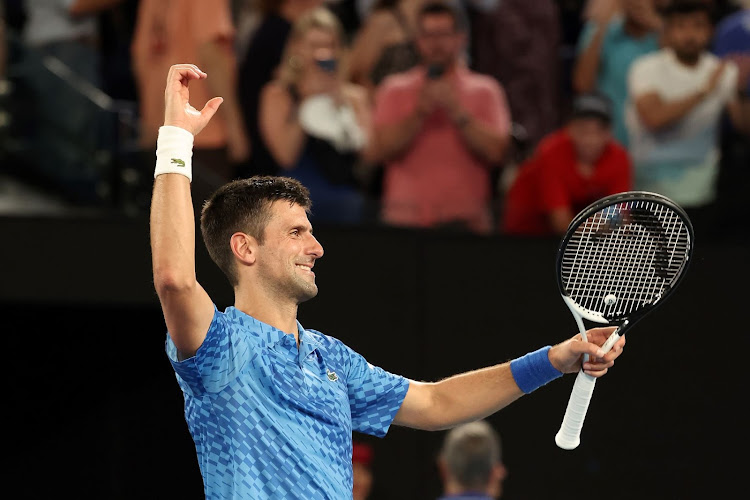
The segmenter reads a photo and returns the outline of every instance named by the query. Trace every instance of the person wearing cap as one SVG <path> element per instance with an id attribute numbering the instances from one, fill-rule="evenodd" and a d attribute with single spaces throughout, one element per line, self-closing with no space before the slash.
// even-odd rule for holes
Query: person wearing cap
<path id="1" fill-rule="evenodd" d="M 534 235 L 555 235 L 564 234 L 570 222 L 577 213 L 591 203 L 604 196 L 630 190 L 632 183 L 632 167 L 627 151 L 612 137 L 612 103 L 604 94 L 588 93 L 575 97 L 569 122 L 561 129 L 545 137 L 530 158 L 520 166 L 505 195 L 501 219 L 501 231 L 507 234 Z"/>
<path id="2" fill-rule="evenodd" d="M 477 420 L 454 428 L 446 434 L 438 459 L 438 467 L 443 486 L 443 495 L 437 500 L 490 500 L 502 498 L 502 484 L 507 475 L 507 471 L 501 459 L 501 446 L 499 434 L 486 420 Z"/>

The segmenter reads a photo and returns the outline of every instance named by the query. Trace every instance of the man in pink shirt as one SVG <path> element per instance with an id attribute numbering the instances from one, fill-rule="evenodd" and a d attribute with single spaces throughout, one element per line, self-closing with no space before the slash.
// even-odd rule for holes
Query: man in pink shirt
<path id="1" fill-rule="evenodd" d="M 377 88 L 374 118 L 374 136 L 376 155 L 385 165 L 382 205 L 382 219 L 390 225 L 417 227 L 456 226 L 480 233 L 490 232 L 492 225 L 490 205 L 492 197 L 491 170 L 500 164 L 509 139 L 510 117 L 504 93 L 494 78 L 469 71 L 462 59 L 466 38 L 455 9 L 442 2 L 427 2 L 419 12 L 417 42 L 423 63 L 410 71 L 390 76 Z"/>

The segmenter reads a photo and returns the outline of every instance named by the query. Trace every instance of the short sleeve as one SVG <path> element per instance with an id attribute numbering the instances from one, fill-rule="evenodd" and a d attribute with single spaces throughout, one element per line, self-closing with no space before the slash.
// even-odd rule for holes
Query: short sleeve
<path id="1" fill-rule="evenodd" d="M 414 111 L 413 107 L 405 106 L 404 103 L 406 100 L 400 87 L 393 85 L 390 76 L 386 78 L 376 91 L 373 121 L 376 126 L 391 125 L 400 121 L 405 118 Z"/>
<path id="2" fill-rule="evenodd" d="M 653 60 L 651 55 L 646 55 L 638 58 L 632 63 L 628 72 L 627 83 L 629 99 L 633 100 L 642 95 L 648 92 L 654 91 L 658 89 L 657 84 L 655 79 L 659 77 L 659 71 L 653 71 L 651 62 Z"/>
<path id="3" fill-rule="evenodd" d="M 739 85 L 739 70 L 737 64 L 733 61 L 728 61 L 724 70 L 724 74 L 722 76 L 721 88 L 722 94 L 722 99 L 725 101 L 731 101 L 737 93 Z"/>
<path id="4" fill-rule="evenodd" d="M 347 351 L 350 365 L 347 378 L 347 387 L 352 419 L 352 430 L 380 437 L 385 436 L 408 391 L 409 383 L 406 378 L 388 372 L 367 362 L 363 357 L 349 348 L 344 346 Z"/>
<path id="5" fill-rule="evenodd" d="M 237 334 L 236 329 L 231 323 L 225 314 L 220 312 L 215 306 L 214 317 L 204 340 L 194 356 L 179 361 L 177 348 L 168 334 L 166 342 L 166 353 L 178 378 L 179 384 L 183 391 L 194 396 L 201 396 L 207 393 L 216 393 L 221 391 L 237 377 L 249 360 L 251 352 L 251 347 L 245 338 Z"/>
<path id="6" fill-rule="evenodd" d="M 487 97 L 483 100 L 483 105 L 479 111 L 477 117 L 485 124 L 502 134 L 506 135 L 510 133 L 511 119 L 510 112 L 505 93 L 503 89 L 495 80 L 490 80 L 485 92 Z"/>

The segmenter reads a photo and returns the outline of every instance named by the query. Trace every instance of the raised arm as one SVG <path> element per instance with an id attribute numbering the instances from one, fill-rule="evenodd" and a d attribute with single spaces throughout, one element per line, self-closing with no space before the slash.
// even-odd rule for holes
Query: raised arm
<path id="1" fill-rule="evenodd" d="M 200 112 L 190 106 L 188 85 L 191 80 L 205 79 L 208 75 L 192 64 L 179 64 L 171 67 L 167 78 L 165 94 L 165 127 L 160 129 L 157 150 L 157 166 L 152 198 L 150 221 L 152 259 L 154 283 L 162 308 L 169 333 L 182 358 L 192 356 L 202 344 L 213 317 L 214 309 L 213 302 L 196 280 L 195 263 L 195 228 L 194 209 L 190 191 L 192 144 L 193 136 L 202 130 L 220 106 L 222 98 L 212 98 Z"/>
<path id="2" fill-rule="evenodd" d="M 720 82 L 726 64 L 722 62 L 710 76 L 707 83 L 699 90 L 682 98 L 669 101 L 662 99 L 659 93 L 655 91 L 644 93 L 635 97 L 635 109 L 643 124 L 652 131 L 657 131 L 680 121 L 715 91 Z"/>
<path id="3" fill-rule="evenodd" d="M 572 73 L 572 84 L 575 91 L 579 93 L 591 92 L 595 90 L 601 58 L 601 53 L 609 26 L 614 17 L 620 10 L 619 1 L 596 2 L 596 7 L 592 9 L 589 19 L 583 31 L 578 53 Z"/>
<path id="4" fill-rule="evenodd" d="M 490 367 L 453 376 L 436 383 L 411 382 L 406 396 L 394 420 L 396 425 L 426 430 L 442 430 L 467 422 L 487 417 L 505 407 L 525 394 L 564 373 L 574 373 L 580 369 L 583 354 L 590 354 L 590 361 L 583 364 L 584 372 L 595 377 L 603 376 L 621 353 L 624 345 L 623 336 L 605 356 L 599 357 L 598 349 L 615 329 L 615 327 L 594 328 L 587 332 L 588 343 L 578 335 L 547 350 L 539 350 L 520 359 L 514 371 L 510 361 Z"/>

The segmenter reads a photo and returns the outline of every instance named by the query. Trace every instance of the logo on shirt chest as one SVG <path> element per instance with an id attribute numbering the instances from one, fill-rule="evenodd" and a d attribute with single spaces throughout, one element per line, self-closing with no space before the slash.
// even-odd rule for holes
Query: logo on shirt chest
<path id="1" fill-rule="evenodd" d="M 328 380 L 332 382 L 336 382 L 338 380 L 338 376 L 335 372 L 330 370 L 331 369 L 326 369 L 327 375 Z"/>

